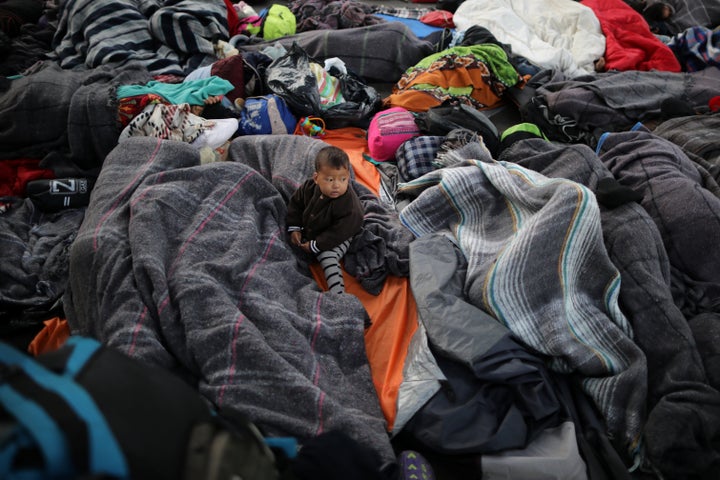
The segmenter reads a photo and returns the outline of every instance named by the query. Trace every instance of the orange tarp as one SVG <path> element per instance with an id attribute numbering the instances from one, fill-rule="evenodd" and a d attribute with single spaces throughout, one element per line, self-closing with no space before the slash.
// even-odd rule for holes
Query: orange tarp
<path id="1" fill-rule="evenodd" d="M 410 341 L 418 327 L 416 306 L 407 277 L 388 276 L 380 295 L 374 296 L 365 291 L 358 281 L 348 274 L 344 274 L 347 293 L 355 295 L 364 306 L 372 322 L 371 327 L 366 330 L 365 337 L 366 348 L 374 385 L 378 394 L 381 407 L 388 424 L 388 430 L 392 430 L 397 411 L 397 404 L 399 389 L 403 379 L 403 369 Z M 353 126 L 339 129 L 329 130 L 321 139 L 346 151 L 350 158 L 357 181 L 370 189 L 377 194 L 379 192 L 380 176 L 375 166 L 363 158 L 363 153 L 367 153 L 367 143 L 364 130 Z M 327 289 L 320 266 L 316 263 L 311 266 L 312 274 L 322 288 Z"/>

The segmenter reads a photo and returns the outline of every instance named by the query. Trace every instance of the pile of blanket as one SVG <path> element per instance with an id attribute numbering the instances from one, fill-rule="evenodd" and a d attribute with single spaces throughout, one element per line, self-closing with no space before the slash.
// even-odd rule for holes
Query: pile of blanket
<path id="1" fill-rule="evenodd" d="M 390 466 L 403 446 L 423 452 L 438 465 L 464 466 L 464 477 L 534 478 L 540 470 L 550 478 L 712 478 L 720 474 L 720 191 L 720 63 L 717 52 L 720 7 L 716 1 L 528 0 L 464 0 L 437 29 L 421 23 L 422 12 L 348 0 L 296 0 L 288 4 L 299 25 L 295 34 L 271 40 L 245 33 L 231 36 L 230 24 L 251 7 L 224 0 L 38 0 L 20 23 L 6 23 L 0 43 L 0 167 L 0 333 L 8 333 L 62 315 L 73 334 L 91 336 L 131 356 L 172 371 L 198 389 L 213 406 L 241 411 L 269 436 L 313 437 L 338 430 L 371 447 L 381 465 Z M 289 246 L 284 223 L 289 196 L 313 173 L 314 154 L 329 142 L 345 148 L 352 158 L 352 187 L 365 208 L 364 223 L 342 262 L 358 289 L 355 295 L 328 295 L 314 273 L 314 257 Z M 299 126 L 307 112 L 293 111 L 295 81 L 273 92 L 267 76 L 289 52 L 300 53 L 321 67 L 373 93 L 378 83 L 390 91 L 351 126 L 336 129 L 319 108 L 311 115 L 321 134 L 312 137 Z M 378 109 L 398 106 L 414 113 L 420 131 L 388 161 L 373 159 L 367 147 L 367 126 Z M 295 134 L 244 135 L 239 128 L 247 99 L 272 94 L 282 99 L 287 117 L 298 120 Z M 93 190 L 83 206 L 69 200 L 53 209 L 28 193 L 30 180 L 85 179 Z M 422 131 L 424 113 L 449 104 L 472 108 L 496 128 Z M 396 281 L 410 293 L 403 310 L 387 296 Z M 195 82 L 219 87 L 172 95 Z M 357 100 L 346 83 L 337 90 L 349 102 Z M 404 179 L 412 158 L 425 163 Z M 225 136 L 215 143 L 208 138 L 220 129 Z M 284 80 L 293 80 L 292 69 L 283 68 Z"/>

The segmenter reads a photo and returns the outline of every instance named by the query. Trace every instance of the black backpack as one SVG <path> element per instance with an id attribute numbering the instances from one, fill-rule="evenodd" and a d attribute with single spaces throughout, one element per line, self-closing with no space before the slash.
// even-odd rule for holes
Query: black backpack
<path id="1" fill-rule="evenodd" d="M 197 391 L 179 377 L 166 370 L 144 364 L 86 337 L 72 337 L 56 351 L 33 357 L 0 341 L 0 479 L 67 479 L 88 478 L 177 480 L 246 478 L 272 480 L 279 478 L 274 455 L 255 426 L 236 414 L 231 422 L 213 410 Z"/>
<path id="2" fill-rule="evenodd" d="M 484 143 L 494 158 L 496 158 L 500 150 L 499 134 L 497 128 L 485 114 L 469 105 L 447 101 L 439 105 L 430 108 L 426 111 L 416 114 L 415 121 L 424 135 L 446 136 L 449 132 L 458 128 L 463 128 L 478 133 L 482 138 Z"/>

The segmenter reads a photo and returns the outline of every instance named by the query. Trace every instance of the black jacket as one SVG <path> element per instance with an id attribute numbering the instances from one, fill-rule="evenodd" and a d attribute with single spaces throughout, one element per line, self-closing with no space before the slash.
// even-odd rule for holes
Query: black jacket
<path id="1" fill-rule="evenodd" d="M 362 227 L 364 212 L 362 204 L 350 185 L 345 194 L 335 199 L 329 198 L 321 194 L 320 190 L 312 179 L 308 179 L 293 195 L 289 202 L 286 220 L 288 231 L 301 230 L 304 239 L 311 242 L 311 249 L 315 252 L 330 250 L 358 233 Z"/>

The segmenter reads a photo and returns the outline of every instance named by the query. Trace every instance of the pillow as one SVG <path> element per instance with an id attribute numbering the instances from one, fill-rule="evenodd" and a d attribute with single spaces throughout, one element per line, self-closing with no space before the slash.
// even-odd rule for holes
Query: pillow
<path id="1" fill-rule="evenodd" d="M 368 149 L 371 156 L 374 160 L 381 161 L 386 161 L 394 158 L 398 147 L 404 142 L 412 138 L 420 135 L 420 131 L 415 121 L 415 117 L 413 113 L 406 109 L 398 106 L 389 108 L 376 113 L 371 120 L 367 132 Z"/>

